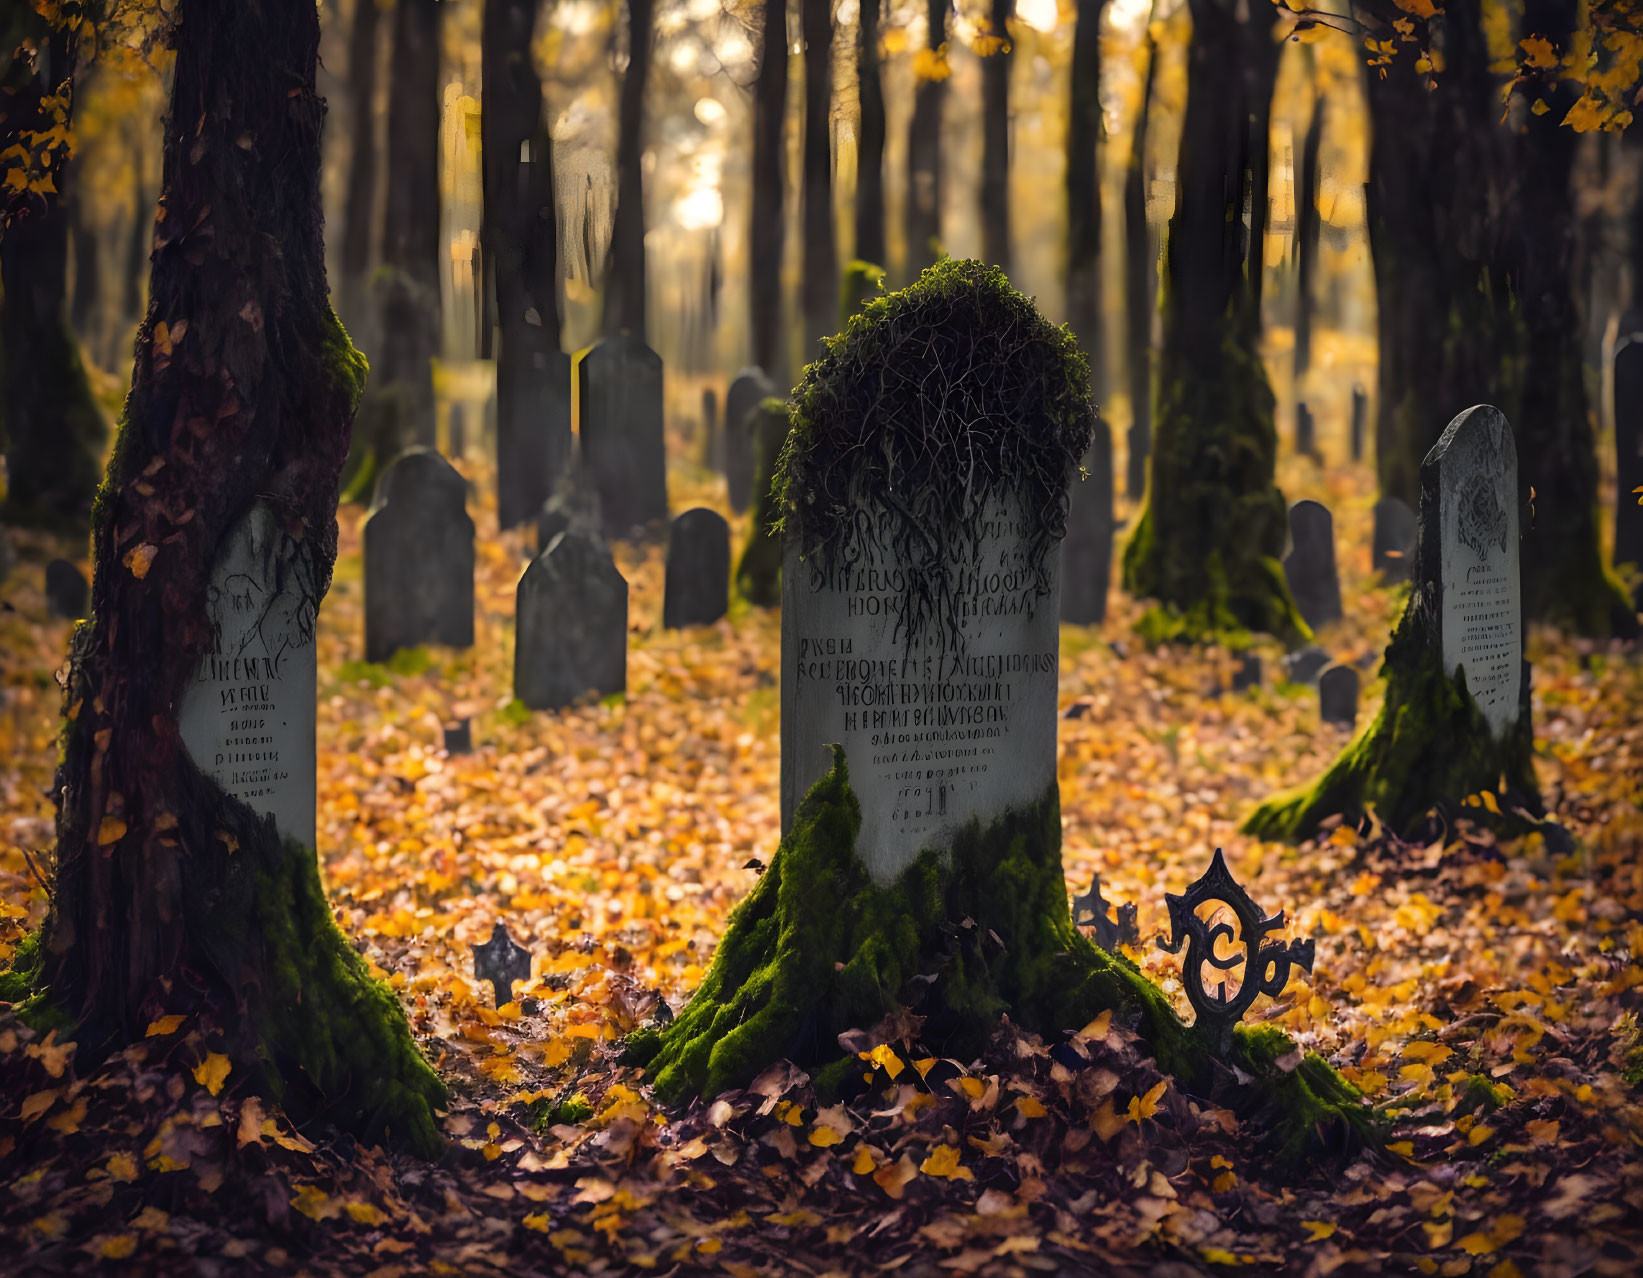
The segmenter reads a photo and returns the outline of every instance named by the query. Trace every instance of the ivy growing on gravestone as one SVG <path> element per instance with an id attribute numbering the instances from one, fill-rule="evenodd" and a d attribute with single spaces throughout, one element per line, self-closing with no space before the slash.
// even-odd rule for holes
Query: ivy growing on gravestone
<path id="1" fill-rule="evenodd" d="M 910 646 L 937 620 L 944 636 L 959 636 L 959 586 L 981 548 L 983 511 L 996 499 L 1015 498 L 1029 524 L 1028 565 L 1038 595 L 1049 590 L 1050 553 L 1065 531 L 1068 486 L 1090 441 L 1096 413 L 1089 394 L 1087 362 L 1070 330 L 1052 325 L 995 267 L 948 259 L 929 268 L 909 287 L 867 302 L 806 370 L 793 398 L 793 426 L 775 482 L 781 532 L 793 538 L 818 581 L 881 555 L 906 569 L 900 637 Z"/>

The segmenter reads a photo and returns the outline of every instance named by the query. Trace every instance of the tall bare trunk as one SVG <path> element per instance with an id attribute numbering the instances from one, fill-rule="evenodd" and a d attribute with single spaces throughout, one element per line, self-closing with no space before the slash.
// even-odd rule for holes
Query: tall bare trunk
<path id="1" fill-rule="evenodd" d="M 1318 93 L 1314 98 L 1312 114 L 1303 143 L 1296 195 L 1297 291 L 1295 326 L 1294 369 L 1297 397 L 1302 394 L 1302 381 L 1310 367 L 1312 327 L 1314 304 L 1313 294 L 1321 228 L 1321 217 L 1318 205 L 1320 148 L 1325 112 L 1325 98 Z"/>
<path id="2" fill-rule="evenodd" d="M 1147 463 L 1151 445 L 1152 409 L 1152 332 L 1157 300 L 1156 257 L 1146 211 L 1149 171 L 1146 155 L 1150 109 L 1158 52 L 1149 37 L 1146 73 L 1131 142 L 1131 151 L 1126 169 L 1124 196 L 1126 359 L 1132 419 L 1128 437 L 1126 491 L 1133 500 L 1144 495 Z"/>
<path id="3" fill-rule="evenodd" d="M 906 275 L 910 280 L 937 259 L 941 246 L 941 199 L 942 177 L 941 131 L 947 72 L 945 51 L 950 0 L 927 0 L 927 41 L 923 59 L 915 63 L 917 77 L 912 118 L 909 125 L 907 190 L 905 207 Z"/>
<path id="4" fill-rule="evenodd" d="M 354 0 L 354 12 L 349 35 L 348 70 L 349 94 L 349 169 L 339 265 L 341 274 L 340 311 L 345 322 L 358 328 L 366 318 L 378 165 L 375 110 L 379 20 L 378 0 Z"/>
<path id="5" fill-rule="evenodd" d="M 858 137 L 855 206 L 855 258 L 881 267 L 885 265 L 884 153 L 886 136 L 886 121 L 880 70 L 879 27 L 881 0 L 861 0 L 857 50 L 858 95 L 860 103 L 860 123 Z"/>
<path id="6" fill-rule="evenodd" d="M 980 212 L 984 259 L 1008 273 L 1011 265 L 1009 201 L 1009 139 L 1010 129 L 1009 82 L 1012 54 L 1008 24 L 1014 13 L 1014 0 L 991 0 L 988 37 L 982 64 L 982 103 L 983 149 L 980 194 Z"/>
<path id="7" fill-rule="evenodd" d="M 645 93 L 653 45 L 653 0 L 627 0 L 628 34 L 628 61 L 620 91 L 617 160 L 618 194 L 608 263 L 602 327 L 607 336 L 616 336 L 625 331 L 644 341 L 647 335 L 647 289 L 643 168 Z"/>
<path id="8" fill-rule="evenodd" d="M 805 102 L 803 148 L 803 269 L 802 294 L 807 362 L 819 339 L 834 332 L 838 303 L 838 277 L 833 205 L 831 133 L 831 82 L 832 0 L 800 0 L 804 53 Z"/>
<path id="9" fill-rule="evenodd" d="M 1092 394 L 1099 403 L 1105 391 L 1106 373 L 1101 298 L 1101 256 L 1103 221 L 1100 176 L 1100 143 L 1103 129 L 1100 100 L 1100 26 L 1105 0 L 1079 0 L 1073 38 L 1066 168 L 1067 263 L 1067 318 L 1090 362 Z"/>
<path id="10" fill-rule="evenodd" d="M 751 347 L 752 362 L 783 385 L 781 284 L 784 234 L 784 139 L 788 70 L 786 0 L 765 0 L 760 62 L 754 89 L 750 260 L 757 268 L 749 271 Z M 739 425 L 726 421 L 727 431 Z"/>

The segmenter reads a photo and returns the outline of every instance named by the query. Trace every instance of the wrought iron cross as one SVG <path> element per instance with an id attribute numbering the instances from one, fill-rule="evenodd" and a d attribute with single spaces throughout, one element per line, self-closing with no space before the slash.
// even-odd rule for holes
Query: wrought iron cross
<path id="1" fill-rule="evenodd" d="M 531 961 L 529 951 L 517 945 L 509 934 L 505 924 L 497 921 L 489 941 L 472 947 L 476 980 L 489 981 L 493 986 L 495 1004 L 498 1008 L 512 999 L 512 983 L 528 981 L 531 973 Z"/>
<path id="2" fill-rule="evenodd" d="M 1158 940 L 1161 947 L 1174 954 L 1186 943 L 1183 977 L 1188 998 L 1195 1012 L 1195 1029 L 1211 1039 L 1217 1052 L 1224 1056 L 1232 1048 L 1234 1028 L 1260 992 L 1275 997 L 1281 994 L 1295 965 L 1311 972 L 1316 948 L 1312 939 L 1262 944 L 1267 934 L 1284 926 L 1284 911 L 1267 917 L 1230 873 L 1221 849 L 1217 847 L 1209 870 L 1183 893 L 1166 895 L 1172 930 L 1170 941 Z M 1224 972 L 1244 964 L 1244 976 L 1237 992 L 1228 998 L 1225 979 L 1217 983 L 1218 995 L 1205 988 L 1203 970 L 1205 962 Z M 1224 920 L 1211 925 L 1196 913 L 1198 906 L 1213 901 L 1226 905 L 1238 919 L 1238 932 Z M 1243 948 L 1224 956 L 1216 949 L 1223 940 Z"/>
<path id="3" fill-rule="evenodd" d="M 1094 941 L 1104 950 L 1111 953 L 1122 943 L 1136 944 L 1139 940 L 1136 905 L 1130 902 L 1117 905 L 1115 917 L 1109 916 L 1110 906 L 1102 894 L 1099 874 L 1093 876 L 1090 888 L 1084 895 L 1072 898 L 1071 906 L 1074 926 L 1093 926 L 1095 933 Z"/>

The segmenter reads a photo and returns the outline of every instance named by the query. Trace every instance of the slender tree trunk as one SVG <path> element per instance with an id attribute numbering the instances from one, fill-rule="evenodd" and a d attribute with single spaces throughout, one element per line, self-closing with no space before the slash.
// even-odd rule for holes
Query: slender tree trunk
<path id="1" fill-rule="evenodd" d="M 482 33 L 482 67 L 485 90 L 481 123 L 484 197 L 483 260 L 496 300 L 498 326 L 497 391 L 498 504 L 501 527 L 507 528 L 535 518 L 563 468 L 570 450 L 569 362 L 562 352 L 558 300 L 557 220 L 551 139 L 543 113 L 542 87 L 532 59 L 538 0 L 486 0 Z"/>
<path id="2" fill-rule="evenodd" d="M 1146 151 L 1151 102 L 1158 51 L 1149 36 L 1146 72 L 1126 170 L 1124 193 L 1125 231 L 1125 297 L 1127 373 L 1132 415 L 1128 438 L 1126 487 L 1129 498 L 1139 499 L 1145 492 L 1152 423 L 1152 331 L 1157 301 L 1157 285 L 1152 237 L 1146 214 L 1149 173 Z"/>
<path id="3" fill-rule="evenodd" d="M 781 288 L 784 231 L 784 128 L 788 79 L 787 18 L 786 0 L 765 0 L 760 62 L 754 89 L 750 260 L 758 268 L 749 271 L 751 347 L 752 362 L 770 376 L 776 384 L 785 384 L 783 358 Z M 726 419 L 726 431 L 740 428 Z"/>
<path id="4" fill-rule="evenodd" d="M 1239 25 L 1244 46 L 1245 104 L 1247 123 L 1244 138 L 1249 209 L 1249 225 L 1245 270 L 1248 278 L 1256 330 L 1260 330 L 1264 284 L 1264 249 L 1270 209 L 1270 128 L 1271 106 L 1283 44 L 1272 39 L 1278 11 L 1270 4 L 1248 5 L 1248 14 Z"/>
<path id="5" fill-rule="evenodd" d="M 1014 0 L 992 0 L 985 51 L 982 61 L 982 99 L 983 145 L 980 208 L 984 260 L 1008 273 L 1011 267 L 1009 201 L 1009 138 L 1010 128 L 1009 83 L 1012 53 L 1008 23 L 1014 15 Z"/>
<path id="6" fill-rule="evenodd" d="M 880 70 L 879 27 L 881 0 L 861 0 L 857 52 L 858 94 L 860 105 L 860 121 L 857 149 L 855 224 L 855 259 L 882 267 L 886 264 L 884 189 L 884 154 L 886 135 L 886 121 Z"/>
<path id="7" fill-rule="evenodd" d="M 290 635 L 300 641 L 328 584 L 336 547 L 335 493 L 365 366 L 327 304 L 319 185 L 322 102 L 314 91 L 319 21 L 313 4 L 181 0 L 174 39 L 176 59 L 149 310 L 139 335 L 132 387 L 93 528 L 92 619 L 76 632 L 69 679 L 50 914 L 6 978 L 8 998 L 22 981 L 74 1020 L 82 1056 L 140 1036 L 150 1017 L 170 1006 L 202 1010 L 244 1076 L 279 1090 L 294 1117 L 324 1111 L 330 1120 L 432 1152 L 440 1142 L 430 1114 L 445 1092 L 416 1051 L 394 994 L 375 982 L 332 920 L 319 880 L 316 852 L 222 788 L 193 760 L 179 724 L 179 709 L 218 641 L 211 616 L 227 602 L 212 583 L 219 552 L 261 509 L 280 543 L 278 593 L 301 599 Z"/>
<path id="8" fill-rule="evenodd" d="M 833 207 L 831 136 L 831 45 L 833 30 L 831 0 L 800 0 L 804 50 L 805 105 L 803 151 L 803 305 L 807 361 L 821 338 L 834 332 L 838 305 L 838 276 Z"/>
<path id="9" fill-rule="evenodd" d="M 1302 397 L 1302 383 L 1310 367 L 1314 284 L 1322 220 L 1318 204 L 1320 147 L 1325 111 L 1325 98 L 1315 93 L 1311 117 L 1303 142 L 1296 197 L 1297 275 L 1297 305 L 1295 323 L 1294 376 L 1297 396 Z"/>
<path id="10" fill-rule="evenodd" d="M 1101 299 L 1101 255 L 1103 220 L 1100 178 L 1100 144 L 1103 130 L 1100 100 L 1100 26 L 1105 0 L 1079 0 L 1073 38 L 1066 171 L 1067 263 L 1067 318 L 1090 363 L 1092 396 L 1100 403 L 1105 389 L 1105 357 Z"/>
<path id="11" fill-rule="evenodd" d="M 927 0 L 927 43 L 922 58 L 915 60 L 916 83 L 913 112 L 909 126 L 907 191 L 905 208 L 906 276 L 911 281 L 941 253 L 941 199 L 942 177 L 941 126 L 948 69 L 946 59 L 947 21 L 951 0 Z"/>
<path id="12" fill-rule="evenodd" d="M 349 169 L 339 267 L 341 272 L 340 313 L 347 324 L 359 329 L 366 322 L 378 161 L 374 110 L 378 56 L 379 0 L 354 0 L 354 12 L 349 37 L 348 69 L 349 91 Z"/>
<path id="13" fill-rule="evenodd" d="M 647 291 L 643 173 L 642 169 L 645 95 L 653 44 L 653 0 L 627 0 L 629 57 L 620 92 L 617 160 L 618 180 L 617 203 L 608 260 L 603 322 L 605 336 L 617 336 L 626 331 L 643 341 L 647 334 Z"/>

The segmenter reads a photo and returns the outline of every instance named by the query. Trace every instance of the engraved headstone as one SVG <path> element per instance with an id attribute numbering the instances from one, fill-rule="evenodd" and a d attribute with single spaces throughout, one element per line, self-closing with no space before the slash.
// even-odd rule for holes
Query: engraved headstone
<path id="1" fill-rule="evenodd" d="M 1417 534 L 1417 517 L 1405 503 L 1393 496 L 1377 501 L 1373 511 L 1372 566 L 1386 584 L 1407 581 L 1412 571 Z"/>
<path id="2" fill-rule="evenodd" d="M 1354 385 L 1352 390 L 1350 432 L 1351 459 L 1356 463 L 1363 459 L 1366 439 L 1368 419 L 1368 400 L 1366 392 L 1361 385 Z"/>
<path id="3" fill-rule="evenodd" d="M 259 815 L 273 815 L 279 834 L 310 848 L 316 846 L 316 612 L 321 584 L 307 544 L 292 538 L 267 505 L 258 502 L 246 514 L 221 545 L 211 571 L 206 603 L 215 641 L 182 695 L 177 717 L 180 736 L 193 762 L 225 792 L 249 805 Z"/>
<path id="4" fill-rule="evenodd" d="M 1113 507 L 1113 461 L 1110 429 L 1104 420 L 1097 417 L 1093 443 L 1083 462 L 1088 477 L 1072 482 L 1066 535 L 1062 544 L 1062 570 L 1061 621 L 1074 624 L 1099 624 L 1105 620 L 1111 569 L 1114 524 Z"/>
<path id="5" fill-rule="evenodd" d="M 417 448 L 400 455 L 382 474 L 363 530 L 365 657 L 370 662 L 386 661 L 396 650 L 427 644 L 469 648 L 474 642 L 474 525 L 466 510 L 467 482 L 444 457 L 430 449 Z"/>
<path id="6" fill-rule="evenodd" d="M 1359 673 L 1355 667 L 1348 665 L 1333 665 L 1323 672 L 1318 681 L 1321 721 L 1349 727 L 1355 726 L 1360 685 Z"/>
<path id="7" fill-rule="evenodd" d="M 581 450 L 586 469 L 598 493 L 607 538 L 627 538 L 639 530 L 659 528 L 668 518 L 663 409 L 663 368 L 660 356 L 636 336 L 625 334 L 599 342 L 584 354 L 577 365 Z"/>
<path id="8" fill-rule="evenodd" d="M 55 617 L 78 620 L 86 616 L 89 605 L 89 587 L 79 568 L 66 559 L 58 558 L 48 562 L 45 571 L 45 592 L 48 609 Z"/>
<path id="9" fill-rule="evenodd" d="M 530 709 L 560 709 L 591 693 L 601 697 L 626 691 L 628 587 L 603 540 L 572 530 L 560 533 L 524 571 L 516 591 L 515 697 Z"/>
<path id="10" fill-rule="evenodd" d="M 669 534 L 664 585 L 663 626 L 672 629 L 712 624 L 724 616 L 728 609 L 730 566 L 730 530 L 727 521 L 715 511 L 700 506 L 684 512 L 673 521 Z"/>
<path id="11" fill-rule="evenodd" d="M 1316 459 L 1318 455 L 1314 417 L 1306 403 L 1302 401 L 1296 404 L 1296 422 L 1295 445 L 1297 454 Z"/>
<path id="12" fill-rule="evenodd" d="M 1420 583 L 1440 621 L 1442 663 L 1446 675 L 1464 669 L 1467 687 L 1495 738 L 1503 737 L 1518 722 L 1527 675 L 1523 657 L 1517 460 L 1511 428 L 1500 410 L 1484 405 L 1465 410 L 1450 423 L 1421 466 L 1420 570 L 1430 578 Z"/>
<path id="13" fill-rule="evenodd" d="M 746 510 L 752 500 L 756 465 L 755 444 L 752 435 L 752 415 L 761 401 L 775 394 L 774 386 L 763 372 L 755 366 L 742 369 L 730 384 L 726 398 L 724 424 L 725 471 L 731 507 L 738 514 Z"/>
<path id="14" fill-rule="evenodd" d="M 499 362 L 496 393 L 491 401 L 496 452 L 499 526 L 506 530 L 531 521 L 551 493 L 571 447 L 571 367 L 569 355 L 556 349 L 529 351 Z M 584 391 L 584 422 L 587 411 Z"/>
<path id="15" fill-rule="evenodd" d="M 1304 620 L 1315 630 L 1340 619 L 1342 615 L 1341 595 L 1335 560 L 1332 517 L 1328 509 L 1316 501 L 1302 500 L 1293 504 L 1289 511 L 1290 549 L 1282 564 L 1291 593 Z"/>
<path id="16" fill-rule="evenodd" d="M 1285 677 L 1292 683 L 1304 685 L 1311 684 L 1317 681 L 1320 675 L 1331 663 L 1331 658 L 1325 650 L 1316 646 L 1310 646 L 1283 658 Z"/>
<path id="17" fill-rule="evenodd" d="M 1617 498 L 1612 561 L 1617 566 L 1628 564 L 1643 573 L 1643 492 L 1638 491 L 1643 485 L 1643 332 L 1620 339 L 1614 358 L 1614 429 L 1617 469 Z M 1643 609 L 1643 584 L 1639 584 L 1634 601 Z"/>

